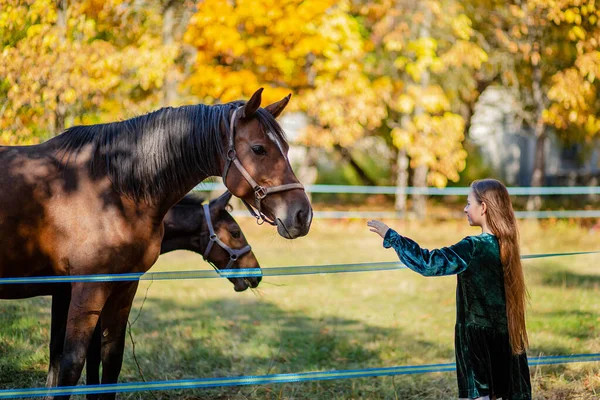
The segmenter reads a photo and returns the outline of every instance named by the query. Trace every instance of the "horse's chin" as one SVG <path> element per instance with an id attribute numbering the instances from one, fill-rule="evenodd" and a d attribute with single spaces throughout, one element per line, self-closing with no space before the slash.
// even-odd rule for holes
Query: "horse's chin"
<path id="1" fill-rule="evenodd" d="M 237 292 L 242 292 L 246 290 L 249 286 L 245 280 L 246 279 L 239 278 L 235 278 L 234 283 L 233 281 L 234 289 Z"/>
<path id="2" fill-rule="evenodd" d="M 306 230 L 295 228 L 288 228 L 285 224 L 280 218 L 276 219 L 277 229 L 278 234 L 283 238 L 292 240 L 306 235 L 309 232 Z"/>
<path id="3" fill-rule="evenodd" d="M 233 282 L 234 286 L 234 290 L 237 292 L 242 292 L 246 290 L 250 287 L 251 288 L 256 288 L 259 284 L 260 280 L 261 279 L 252 277 L 253 278 L 235 278 Z"/>
<path id="4" fill-rule="evenodd" d="M 281 221 L 282 220 L 277 219 L 277 231 L 280 236 L 287 239 L 292 239 L 294 238 L 290 233 L 285 226 Z"/>

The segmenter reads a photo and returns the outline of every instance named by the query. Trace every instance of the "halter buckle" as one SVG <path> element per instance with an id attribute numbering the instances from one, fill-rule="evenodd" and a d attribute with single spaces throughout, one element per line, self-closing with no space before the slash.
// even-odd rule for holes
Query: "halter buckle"
<path id="1" fill-rule="evenodd" d="M 258 201 L 260 201 L 266 197 L 267 195 L 267 189 L 261 186 L 257 186 L 259 187 L 255 188 L 255 196 Z"/>
<path id="2" fill-rule="evenodd" d="M 237 154 L 235 149 L 234 148 L 230 148 L 227 152 L 226 156 L 228 160 L 228 161 L 232 161 L 237 158 Z"/>

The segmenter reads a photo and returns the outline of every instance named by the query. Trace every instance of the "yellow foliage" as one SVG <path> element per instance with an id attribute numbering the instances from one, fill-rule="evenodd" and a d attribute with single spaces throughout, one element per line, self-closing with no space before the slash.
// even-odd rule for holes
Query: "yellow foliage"
<path id="1" fill-rule="evenodd" d="M 379 98 L 376 88 L 367 77 L 361 63 L 365 54 L 364 39 L 360 36 L 358 23 L 349 15 L 349 1 L 317 0 L 293 0 L 256 2 L 249 0 L 241 0 L 234 3 L 223 0 L 208 0 L 200 4 L 184 36 L 186 42 L 198 49 L 193 72 L 185 82 L 192 92 L 207 102 L 228 101 L 250 96 L 258 87 L 268 86 L 263 95 L 263 104 L 278 100 L 292 91 L 296 97 L 289 108 L 304 110 L 313 123 L 304 133 L 302 140 L 309 145 L 330 146 L 337 143 L 347 146 L 366 131 L 376 129 L 385 117 L 385 107 Z"/>
<path id="2" fill-rule="evenodd" d="M 463 41 L 468 41 L 472 37 L 474 32 L 472 28 L 472 22 L 465 14 L 461 14 L 457 16 L 459 17 L 454 18 L 452 22 L 452 27 L 453 31 L 457 38 Z"/>
<path id="3" fill-rule="evenodd" d="M 463 40 L 457 40 L 444 54 L 440 56 L 442 63 L 445 68 L 462 67 L 474 70 L 477 70 L 481 68 L 482 64 L 488 61 L 488 54 L 478 45 L 469 41 Z"/>
<path id="4" fill-rule="evenodd" d="M 600 127 L 596 118 L 597 110 L 597 78 L 600 74 L 600 52 L 598 51 L 600 34 L 596 25 L 598 11 L 594 2 L 584 2 L 576 0 L 563 0 L 554 2 L 543 2 L 537 3 L 538 10 L 545 11 L 547 20 L 563 26 L 563 32 L 567 33 L 568 42 L 562 45 L 568 47 L 570 40 L 572 44 L 571 51 L 576 55 L 574 63 L 556 71 L 550 77 L 550 85 L 547 94 L 550 104 L 546 109 L 543 116 L 545 122 L 557 129 L 558 134 L 569 141 L 588 140 L 597 136 L 600 131 Z M 543 61 L 538 53 L 538 59 L 541 64 L 545 63 L 552 65 L 556 63 L 552 58 Z M 559 54 L 547 52 L 543 56 L 555 57 Z M 536 61 L 532 58 L 532 65 Z"/>
<path id="5" fill-rule="evenodd" d="M 472 23 L 459 2 L 424 2 L 403 3 L 384 1 L 376 3 L 366 1 L 360 12 L 372 26 L 372 41 L 379 51 L 375 62 L 371 69 L 376 76 L 388 76 L 380 87 L 380 96 L 391 112 L 386 125 L 390 127 L 392 142 L 397 148 L 406 150 L 411 160 L 411 167 L 423 165 L 428 167 L 428 183 L 440 187 L 445 186 L 448 179 L 457 180 L 459 172 L 465 167 L 466 153 L 463 146 L 465 124 L 461 117 L 451 111 L 457 109 L 457 99 L 473 91 L 467 89 L 475 87 L 474 72 L 482 67 L 488 60 L 488 54 L 478 45 Z M 430 25 L 428 30 L 414 29 L 426 24 Z M 455 82 L 458 76 L 466 82 Z"/>
<path id="6" fill-rule="evenodd" d="M 425 164 L 429 168 L 428 183 L 437 187 L 443 187 L 447 184 L 447 180 L 457 181 L 459 177 L 458 173 L 465 168 L 467 154 L 462 145 L 464 138 L 464 120 L 457 114 L 447 112 L 437 116 L 432 116 L 428 114 L 419 114 L 406 123 L 403 128 L 394 128 L 391 133 L 394 145 L 399 148 L 406 149 L 411 161 L 412 168 Z"/>
<path id="7" fill-rule="evenodd" d="M 146 33 L 146 25 L 161 21 L 142 12 L 133 14 L 127 7 L 120 7 L 126 0 L 89 0 L 78 2 L 68 2 L 67 10 L 59 10 L 54 0 L 0 0 L 0 35 L 3 46 L 0 62 L 0 88 L 5 88 L 3 106 L 7 112 L 0 114 L 1 139 L 3 143 L 35 143 L 37 135 L 57 134 L 59 130 L 77 121 L 87 120 L 83 117 L 86 113 L 106 115 L 97 122 L 131 116 L 156 105 L 156 97 L 151 95 L 133 100 L 129 97 L 139 89 L 151 94 L 163 85 L 165 74 L 179 51 L 177 46 L 163 47 L 159 36 Z M 63 13 L 64 27 L 59 22 L 59 13 Z M 112 42 L 100 38 L 115 37 Z"/>
<path id="8" fill-rule="evenodd" d="M 567 69 L 558 73 L 553 76 L 552 85 L 548 92 L 548 96 L 552 103 L 544 114 L 545 122 L 555 127 L 560 130 L 566 131 L 574 129 L 579 130 L 583 130 L 586 136 L 593 137 L 597 135 L 600 131 L 600 125 L 596 119 L 595 112 L 597 111 L 591 106 L 595 103 L 598 94 L 595 85 L 593 85 L 586 79 L 586 75 L 591 74 L 596 74 L 600 64 L 593 65 L 590 59 L 596 57 L 587 57 L 582 63 L 586 67 L 581 69 L 573 68 Z"/>
<path id="9" fill-rule="evenodd" d="M 318 62 L 321 69 L 335 69 L 341 66 L 330 56 L 360 51 L 360 46 L 349 38 L 353 26 L 345 18 L 343 2 L 316 0 L 308 1 L 294 0 L 258 2 L 243 0 L 234 3 L 223 0 L 208 0 L 201 3 L 192 18 L 183 39 L 198 50 L 195 67 L 187 83 L 193 93 L 205 99 L 228 101 L 234 98 L 248 97 L 261 85 L 292 88 L 305 87 L 311 84 L 309 74 Z"/>
<path id="10" fill-rule="evenodd" d="M 336 143 L 345 146 L 349 146 L 357 139 L 363 136 L 365 131 L 374 130 L 379 126 L 387 115 L 384 104 L 380 99 L 376 91 L 372 88 L 369 80 L 362 74 L 358 68 L 352 68 L 341 72 L 333 82 L 325 78 L 317 79 L 315 89 L 302 94 L 299 99 L 300 105 L 316 123 L 306 131 L 302 141 L 308 145 L 315 145 L 329 147 Z"/>

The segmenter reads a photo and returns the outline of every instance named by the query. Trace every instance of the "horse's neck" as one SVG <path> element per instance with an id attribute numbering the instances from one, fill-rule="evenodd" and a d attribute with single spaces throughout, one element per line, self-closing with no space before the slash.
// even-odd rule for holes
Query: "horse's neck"
<path id="1" fill-rule="evenodd" d="M 202 132 L 198 133 L 198 123 L 189 123 L 190 117 L 189 112 L 193 112 L 195 106 L 186 106 L 173 109 L 169 107 L 163 116 L 159 114 L 155 117 L 171 128 L 165 130 L 159 129 L 151 133 L 158 136 L 157 142 L 163 150 L 162 157 L 160 151 L 154 155 L 159 161 L 156 173 L 152 178 L 161 183 L 165 188 L 169 185 L 168 190 L 163 190 L 159 197 L 163 198 L 158 202 L 162 207 L 162 211 L 166 213 L 182 198 L 200 183 L 209 177 L 219 175 L 222 168 L 220 157 L 213 157 L 220 151 L 210 139 L 217 134 L 220 142 L 220 132 L 213 132 L 203 124 L 199 125 L 205 128 Z M 141 155 L 146 153 L 142 148 L 137 150 Z M 191 141 L 197 144 L 194 146 L 190 146 Z M 139 142 L 138 146 L 143 146 L 143 141 Z M 165 122 L 170 120 L 170 125 Z M 208 118 L 205 114 L 204 118 Z"/>
<path id="2" fill-rule="evenodd" d="M 170 212 L 183 197 L 190 192 L 200 183 L 212 175 L 198 173 L 197 175 L 188 178 L 188 184 L 184 186 L 182 190 L 174 190 L 170 192 L 164 194 L 164 198 L 159 202 L 156 203 L 157 207 L 157 212 L 167 218 Z"/>
<path id="3" fill-rule="evenodd" d="M 93 128 L 77 127 L 58 136 L 47 142 L 46 147 L 55 153 L 55 157 L 60 160 L 77 160 L 87 164 L 94 179 L 99 178 L 98 174 L 108 176 L 116 191 L 148 205 L 157 217 L 163 217 L 176 203 L 201 182 L 219 172 L 222 166 L 220 158 L 214 156 L 219 150 L 210 136 L 216 133 L 208 131 L 198 134 L 196 125 L 189 122 L 190 118 L 182 106 L 181 110 L 168 110 L 161 114 L 140 117 L 140 120 L 130 120 L 112 124 L 98 125 Z M 188 145 L 192 141 L 196 142 L 195 146 Z M 202 153 L 211 155 L 203 157 Z"/>
<path id="4" fill-rule="evenodd" d="M 168 211 L 163 221 L 164 225 L 164 234 L 161 249 L 161 254 L 171 251 L 181 249 L 190 249 L 192 236 L 200 236 L 200 233 L 206 233 L 208 229 L 206 225 L 201 206 L 196 207 L 192 206 L 185 206 L 176 205 Z"/>
<path id="5" fill-rule="evenodd" d="M 161 243 L 161 247 L 160 254 L 162 254 L 177 250 L 192 250 L 192 245 L 190 241 L 190 237 L 186 236 L 181 236 L 183 237 L 164 238 Z"/>

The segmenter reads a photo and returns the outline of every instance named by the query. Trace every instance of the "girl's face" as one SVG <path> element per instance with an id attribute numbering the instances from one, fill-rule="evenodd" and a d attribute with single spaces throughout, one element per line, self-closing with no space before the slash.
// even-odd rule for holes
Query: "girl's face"
<path id="1" fill-rule="evenodd" d="M 468 196 L 467 200 L 467 204 L 464 209 L 466 215 L 470 226 L 481 226 L 485 220 L 485 206 L 481 203 L 478 202 L 472 190 L 471 191 Z"/>

